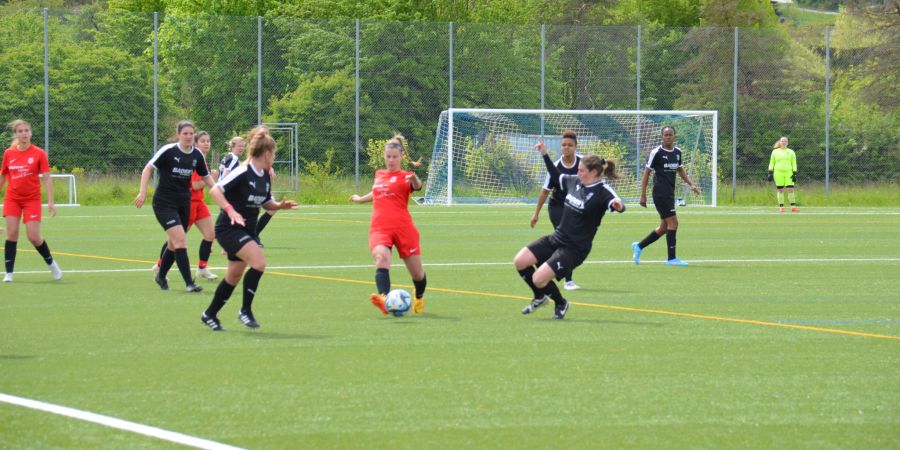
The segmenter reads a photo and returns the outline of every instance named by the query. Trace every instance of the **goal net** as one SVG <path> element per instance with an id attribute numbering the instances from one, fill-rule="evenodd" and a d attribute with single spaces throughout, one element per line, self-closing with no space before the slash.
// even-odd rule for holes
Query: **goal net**
<path id="1" fill-rule="evenodd" d="M 624 201 L 635 204 L 639 199 L 641 174 L 652 149 L 660 144 L 661 131 L 664 126 L 674 126 L 677 133 L 676 145 L 682 150 L 682 163 L 690 179 L 702 189 L 702 195 L 695 195 L 677 176 L 676 195 L 680 204 L 716 206 L 717 111 L 603 111 L 480 109 L 450 109 L 441 113 L 427 179 L 423 204 L 479 204 L 534 203 L 546 178 L 546 170 L 539 154 L 533 147 L 538 141 L 544 141 L 554 161 L 560 156 L 563 130 L 571 130 L 577 133 L 577 152 L 582 155 L 595 154 L 604 158 L 615 160 L 620 179 L 610 183 Z"/>

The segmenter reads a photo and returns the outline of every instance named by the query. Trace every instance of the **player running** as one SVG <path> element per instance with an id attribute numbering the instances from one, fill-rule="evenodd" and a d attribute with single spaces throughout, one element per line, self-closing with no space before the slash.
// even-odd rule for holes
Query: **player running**
<path id="1" fill-rule="evenodd" d="M 208 260 L 210 256 L 215 236 L 211 218 L 211 213 L 205 202 L 204 192 L 205 182 L 195 170 L 191 176 L 191 203 L 187 229 L 188 231 L 195 223 L 202 234 L 202 239 L 199 249 L 199 259 L 196 277 L 214 281 L 218 277 L 208 270 Z M 208 132 L 200 131 L 195 134 L 194 144 L 206 157 L 211 147 L 211 140 Z M 168 242 L 162 245 L 160 256 L 154 267 L 154 271 L 158 271 L 163 258 L 168 250 Z M 216 170 L 211 170 L 210 175 L 215 179 L 218 174 Z"/>
<path id="2" fill-rule="evenodd" d="M 232 170 L 210 190 L 210 195 L 221 208 L 216 223 L 215 230 L 218 242 L 227 253 L 228 263 L 227 272 L 217 288 L 210 304 L 201 316 L 201 321 L 216 332 L 223 330 L 217 315 L 232 294 L 238 282 L 243 275 L 243 303 L 237 319 L 247 327 L 256 328 L 260 327 L 252 311 L 252 305 L 266 265 L 265 255 L 254 239 L 254 231 L 260 208 L 271 210 L 297 208 L 297 203 L 289 200 L 273 201 L 269 171 L 275 159 L 276 145 L 267 128 L 259 125 L 249 133 L 249 161 Z M 243 273 L 248 264 L 251 268 Z"/>
<path id="3" fill-rule="evenodd" d="M 195 127 L 191 121 L 184 120 L 178 123 L 176 129 L 177 141 L 165 145 L 158 150 L 143 169 L 140 184 L 140 190 L 134 202 L 136 207 L 141 208 L 145 202 L 150 178 L 154 170 L 159 170 L 159 182 L 152 201 L 155 216 L 168 235 L 168 250 L 163 256 L 155 281 L 163 291 L 169 289 L 166 276 L 172 265 L 176 263 L 186 285 L 187 292 L 202 292 L 202 286 L 197 285 L 192 278 L 186 242 L 186 226 L 189 222 L 191 203 L 191 177 L 195 170 L 208 188 L 214 185 L 201 150 L 193 146 Z"/>
<path id="4" fill-rule="evenodd" d="M 520 250 L 514 259 L 516 270 L 534 294 L 534 300 L 522 310 L 522 314 L 530 314 L 547 302 L 549 296 L 555 303 L 554 319 L 561 320 L 565 318 L 570 304 L 562 296 L 553 279 L 560 280 L 584 262 L 591 250 L 593 240 L 607 210 L 622 213 L 625 209 L 624 204 L 612 188 L 603 181 L 603 177 L 612 180 L 617 179 L 614 161 L 607 161 L 595 155 L 589 155 L 581 158 L 576 175 L 561 174 L 549 156 L 543 141 L 534 146 L 542 156 L 549 175 L 551 187 L 563 192 L 565 204 L 559 226 L 551 234 L 538 239 Z"/>
<path id="5" fill-rule="evenodd" d="M 413 307 L 414 313 L 424 313 L 424 297 L 426 286 L 426 275 L 422 263 L 419 233 L 412 220 L 408 207 L 410 193 L 422 189 L 422 182 L 414 172 L 401 170 L 401 163 L 405 150 L 404 136 L 397 134 L 386 143 L 384 150 L 384 157 L 386 168 L 376 171 L 372 190 L 363 196 L 353 194 L 349 200 L 358 203 L 374 202 L 369 235 L 369 246 L 376 265 L 375 282 L 378 293 L 371 295 L 370 300 L 384 315 L 388 314 L 384 304 L 385 297 L 391 289 L 389 270 L 391 266 L 392 247 L 396 246 L 399 256 L 404 262 L 412 278 L 415 289 L 415 297 Z"/>
<path id="6" fill-rule="evenodd" d="M 633 257 L 634 264 L 639 264 L 642 250 L 660 238 L 662 235 L 666 235 L 668 250 L 668 258 L 665 264 L 671 266 L 687 266 L 688 263 L 676 257 L 676 235 L 678 224 L 675 207 L 675 174 L 677 173 L 697 196 L 701 193 L 699 187 L 695 186 L 688 177 L 682 165 L 681 149 L 675 146 L 676 132 L 673 126 L 667 126 L 662 129 L 662 144 L 653 149 L 650 154 L 642 175 L 640 205 L 646 209 L 646 191 L 651 170 L 655 173 L 652 195 L 653 201 L 661 219 L 660 224 L 641 241 L 632 243 Z"/>
<path id="7" fill-rule="evenodd" d="M 42 238 L 40 230 L 42 215 L 40 181 L 43 177 L 47 199 L 48 209 L 52 218 L 56 215 L 48 157 L 45 151 L 31 143 L 32 133 L 31 125 L 23 120 L 15 120 L 8 125 L 14 136 L 10 147 L 5 150 L 0 168 L 0 190 L 9 181 L 3 204 L 3 214 L 6 223 L 7 233 L 5 244 L 5 269 L 4 282 L 13 282 L 13 278 L 20 224 L 20 219 L 25 225 L 27 237 L 47 264 L 54 280 L 62 279 L 63 274 L 58 264 L 52 256 L 46 241 Z"/>
<path id="8" fill-rule="evenodd" d="M 550 219 L 554 229 L 559 226 L 564 208 L 565 196 L 560 190 L 553 189 L 550 185 L 550 178 L 548 174 L 537 201 L 536 209 L 531 219 L 530 225 L 533 229 L 537 222 L 543 205 L 549 195 L 548 211 Z M 554 163 L 560 174 L 574 175 L 578 173 L 578 167 L 582 156 L 576 153 L 577 149 L 577 134 L 569 129 L 562 132 L 561 149 L 562 156 Z M 565 276 L 564 290 L 576 290 L 580 288 L 573 280 L 571 271 Z"/>
<path id="9" fill-rule="evenodd" d="M 777 199 L 780 212 L 785 212 L 784 201 L 784 189 L 787 188 L 791 208 L 791 212 L 798 212 L 794 188 L 796 180 L 797 168 L 796 156 L 794 151 L 787 147 L 788 143 L 788 137 L 782 137 L 774 145 L 770 158 L 770 162 L 768 168 L 768 181 L 774 181 L 777 191 Z"/>

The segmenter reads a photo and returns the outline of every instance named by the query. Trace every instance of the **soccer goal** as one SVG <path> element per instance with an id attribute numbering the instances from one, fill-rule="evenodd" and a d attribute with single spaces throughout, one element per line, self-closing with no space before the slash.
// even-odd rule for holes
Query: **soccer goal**
<path id="1" fill-rule="evenodd" d="M 539 154 L 533 149 L 534 144 L 543 139 L 553 160 L 560 156 L 563 130 L 572 130 L 578 134 L 578 154 L 594 154 L 615 161 L 621 178 L 611 184 L 623 200 L 633 204 L 639 200 L 641 173 L 651 150 L 659 145 L 662 127 L 673 126 L 677 133 L 677 145 L 682 151 L 683 165 L 688 175 L 703 191 L 698 197 L 678 178 L 676 193 L 680 204 L 716 206 L 717 111 L 624 111 L 493 109 L 450 109 L 441 113 L 422 203 L 427 204 L 479 204 L 534 203 L 546 176 L 546 171 Z M 648 202 L 652 195 L 648 186 Z"/>

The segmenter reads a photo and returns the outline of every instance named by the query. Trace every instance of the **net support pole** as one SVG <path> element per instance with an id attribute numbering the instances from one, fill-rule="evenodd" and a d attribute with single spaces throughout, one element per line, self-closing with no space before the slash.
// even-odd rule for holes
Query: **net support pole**
<path id="1" fill-rule="evenodd" d="M 49 35 L 48 31 L 49 23 L 49 12 L 48 8 L 43 8 L 44 56 L 44 149 L 49 157 L 50 151 L 49 130 L 50 126 L 49 105 Z"/>
<path id="2" fill-rule="evenodd" d="M 355 114 L 355 153 L 354 157 L 355 165 L 355 192 L 359 193 L 359 187 L 360 167 L 359 163 L 360 149 L 361 144 L 360 139 L 360 50 L 360 19 L 357 18 L 355 22 Z"/>
<path id="3" fill-rule="evenodd" d="M 640 110 L 641 98 L 640 94 L 641 70 L 641 40 L 642 30 L 641 25 L 638 25 L 636 31 L 636 39 L 637 43 L 636 50 L 636 110 Z M 641 125 L 640 116 L 636 116 L 635 149 L 636 174 L 640 177 L 641 175 L 641 157 L 640 153 L 641 147 L 641 143 L 640 139 L 641 133 Z"/>
<path id="4" fill-rule="evenodd" d="M 825 83 L 825 194 L 830 195 L 830 44 L 831 26 L 826 28 L 825 62 L 826 66 Z"/>
<path id="5" fill-rule="evenodd" d="M 736 201 L 736 167 L 737 149 L 736 145 L 737 129 L 737 106 L 738 60 L 739 56 L 738 52 L 739 32 L 739 28 L 735 26 L 734 31 L 733 69 L 733 99 L 732 122 L 732 202 Z M 713 183 L 718 182 L 713 179 Z"/>
<path id="6" fill-rule="evenodd" d="M 159 70 L 158 51 L 158 12 L 154 12 L 153 17 L 154 22 L 153 41 L 153 134 L 153 147 L 151 150 L 151 154 L 159 147 L 158 142 L 158 114 L 159 116 L 158 103 L 159 96 L 158 89 L 158 74 Z M 156 171 L 154 171 L 154 182 L 156 177 Z"/>
<path id="7" fill-rule="evenodd" d="M 262 109 L 262 17 L 257 15 L 257 124 L 262 124 L 262 119 L 261 115 Z"/>
<path id="8" fill-rule="evenodd" d="M 448 127 L 448 173 L 447 202 L 448 206 L 453 204 L 453 175 L 454 167 L 453 160 L 454 156 L 453 151 L 453 96 L 453 73 L 454 63 L 453 56 L 454 52 L 453 29 L 453 22 L 449 22 L 449 87 Z"/>

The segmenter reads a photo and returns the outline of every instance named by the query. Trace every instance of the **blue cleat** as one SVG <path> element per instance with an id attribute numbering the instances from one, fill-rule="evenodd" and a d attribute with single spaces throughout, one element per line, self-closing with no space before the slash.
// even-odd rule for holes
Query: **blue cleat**
<path id="1" fill-rule="evenodd" d="M 674 258 L 669 260 L 665 263 L 665 265 L 670 266 L 688 266 L 688 263 L 678 258 Z"/>
<path id="2" fill-rule="evenodd" d="M 633 260 L 636 265 L 640 265 L 640 257 L 643 249 L 640 246 L 638 242 L 633 242 L 631 245 L 633 252 Z"/>

